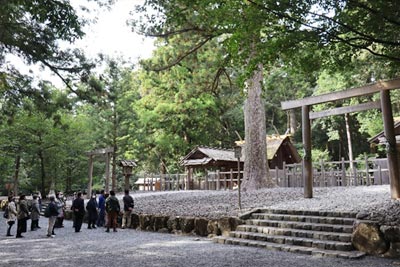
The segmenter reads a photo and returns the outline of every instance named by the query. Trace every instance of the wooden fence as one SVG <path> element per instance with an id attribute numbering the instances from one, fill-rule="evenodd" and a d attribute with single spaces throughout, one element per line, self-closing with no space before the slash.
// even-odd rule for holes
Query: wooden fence
<path id="1" fill-rule="evenodd" d="M 376 185 L 389 184 L 389 177 L 386 159 L 366 158 L 363 160 L 356 160 L 352 162 L 346 160 L 325 162 L 321 161 L 317 163 L 313 163 L 313 187 L 345 186 Z M 231 190 L 237 188 L 238 180 L 238 175 L 237 171 L 232 170 L 225 172 L 219 171 L 209 172 L 205 175 L 198 175 L 194 174 L 192 179 L 189 181 L 186 174 L 166 174 L 162 175 L 158 174 L 148 175 L 144 178 L 139 178 L 143 180 L 143 185 L 139 185 L 139 190 L 152 191 L 189 190 Z M 269 173 L 272 180 L 278 187 L 303 187 L 303 181 L 302 174 L 303 172 L 302 163 L 297 164 L 284 164 L 282 169 L 271 169 Z M 241 172 L 239 177 L 243 177 L 243 172 Z"/>

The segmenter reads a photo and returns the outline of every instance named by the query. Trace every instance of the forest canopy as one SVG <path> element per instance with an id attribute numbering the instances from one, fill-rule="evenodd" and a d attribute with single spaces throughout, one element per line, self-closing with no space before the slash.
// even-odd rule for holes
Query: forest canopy
<path id="1" fill-rule="evenodd" d="M 41 191 L 44 195 L 51 188 L 64 191 L 86 190 L 88 168 L 86 152 L 97 148 L 114 147 L 114 152 L 111 167 L 113 187 L 122 188 L 123 176 L 117 165 L 119 159 L 137 160 L 138 167 L 134 172 L 161 173 L 182 173 L 181 158 L 197 145 L 231 148 L 236 140 L 245 139 L 255 126 L 261 128 L 260 135 L 289 133 L 301 152 L 300 112 L 288 113 L 280 109 L 281 101 L 301 98 L 363 85 L 379 80 L 397 77 L 400 62 L 399 21 L 400 5 L 399 1 L 327 0 L 307 0 L 303 1 L 237 0 L 216 1 L 212 0 L 147 0 L 131 10 L 141 18 L 128 21 L 134 31 L 155 38 L 155 48 L 152 57 L 135 64 L 128 64 L 124 58 L 112 58 L 106 55 L 95 59 L 88 59 L 82 50 L 61 48 L 60 42 L 73 43 L 84 36 L 83 27 L 87 22 L 68 1 L 25 1 L 2 1 L 0 13 L 0 153 L 1 185 L 19 185 L 19 190 L 24 192 Z M 312 125 L 313 155 L 331 160 L 349 157 L 345 121 L 343 115 L 317 119 Z M 382 130 L 380 110 L 372 110 L 349 115 L 355 158 L 366 156 L 385 156 L 380 150 L 372 153 L 367 140 Z M 26 65 L 40 64 L 44 71 L 51 71 L 64 80 L 64 87 L 58 88 L 48 81 L 35 81 L 28 75 L 21 74 L 18 69 L 6 60 L 8 54 L 20 57 Z M 94 173 L 94 189 L 104 188 L 104 160 L 95 160 Z M 377 95 L 335 103 L 335 107 L 376 100 Z M 399 116 L 398 91 L 392 91 L 394 116 Z M 105 66 L 100 71 L 92 69 L 97 63 Z M 315 110 L 331 108 L 331 105 L 320 105 Z M 251 108 L 258 106 L 261 111 L 257 116 Z M 112 5 L 112 1 L 95 1 L 101 4 Z M 258 140 L 245 140 L 257 147 Z M 248 157 L 260 158 L 260 153 Z"/>

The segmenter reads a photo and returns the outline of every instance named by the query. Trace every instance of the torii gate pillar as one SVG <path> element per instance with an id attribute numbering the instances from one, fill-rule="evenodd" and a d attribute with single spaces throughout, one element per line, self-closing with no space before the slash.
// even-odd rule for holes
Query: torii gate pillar
<path id="1" fill-rule="evenodd" d="M 390 181 L 390 190 L 392 199 L 396 199 L 400 198 L 400 174 L 398 158 L 398 154 L 396 145 L 396 141 L 394 127 L 392 108 L 389 90 L 383 90 L 380 92 L 381 98 L 381 107 L 383 119 L 384 127 L 384 132 L 386 139 L 386 149 L 388 165 Z"/>
<path id="2" fill-rule="evenodd" d="M 306 198 L 313 198 L 313 184 L 312 163 L 311 140 L 311 125 L 309 116 L 310 106 L 302 106 L 302 134 L 304 154 L 303 162 L 303 166 L 304 196 Z"/>

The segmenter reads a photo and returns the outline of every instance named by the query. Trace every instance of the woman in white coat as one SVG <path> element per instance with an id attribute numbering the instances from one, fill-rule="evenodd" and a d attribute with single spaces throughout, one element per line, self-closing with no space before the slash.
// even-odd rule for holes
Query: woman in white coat
<path id="1" fill-rule="evenodd" d="M 17 211 L 14 197 L 13 196 L 9 196 L 11 197 L 8 197 L 8 202 L 9 202 L 7 207 L 8 209 L 8 216 L 7 221 L 8 227 L 6 236 L 14 236 L 12 235 L 11 234 L 11 229 L 13 225 L 14 225 L 17 218 Z"/>

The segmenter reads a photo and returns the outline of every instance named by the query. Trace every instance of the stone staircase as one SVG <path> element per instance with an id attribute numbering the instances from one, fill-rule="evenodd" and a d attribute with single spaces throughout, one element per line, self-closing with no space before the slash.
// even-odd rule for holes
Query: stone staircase
<path id="1" fill-rule="evenodd" d="M 301 211 L 297 210 L 258 210 L 252 214 L 245 220 L 245 224 L 239 225 L 235 231 L 230 232 L 229 236 L 218 236 L 213 239 L 215 243 L 260 247 L 272 250 L 294 252 L 318 256 L 323 256 L 353 259 L 364 257 L 365 253 L 354 250 L 351 239 L 356 213 L 344 212 Z"/>

